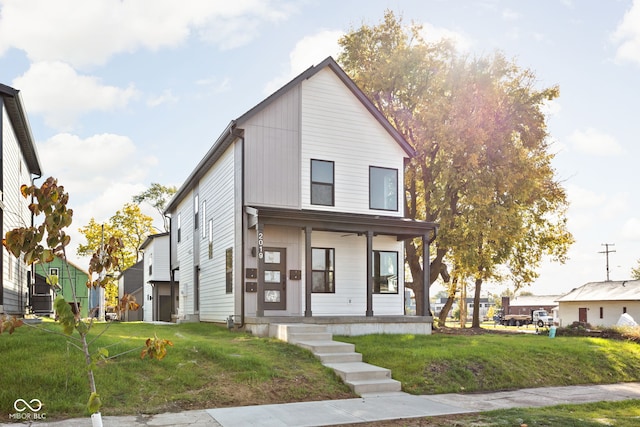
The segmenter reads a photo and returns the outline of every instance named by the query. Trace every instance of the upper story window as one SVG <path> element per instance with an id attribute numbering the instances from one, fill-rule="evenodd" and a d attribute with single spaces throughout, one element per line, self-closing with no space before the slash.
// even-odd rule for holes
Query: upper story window
<path id="1" fill-rule="evenodd" d="M 201 211 L 202 221 L 201 233 L 203 239 L 206 238 L 207 234 L 206 219 L 206 201 L 205 199 L 202 203 L 202 207 Z"/>
<path id="2" fill-rule="evenodd" d="M 315 160 L 311 159 L 311 204 L 330 206 L 334 206 L 334 161 Z"/>
<path id="3" fill-rule="evenodd" d="M 398 293 L 398 252 L 384 251 L 374 251 L 373 273 L 374 279 L 374 293 L 379 293 L 383 294 L 392 293 Z"/>
<path id="4" fill-rule="evenodd" d="M 194 228 L 197 229 L 199 228 L 199 196 L 200 195 L 196 194 L 194 200 Z"/>
<path id="5" fill-rule="evenodd" d="M 180 242 L 181 240 L 181 215 L 182 214 L 178 213 L 177 218 L 177 242 Z"/>
<path id="6" fill-rule="evenodd" d="M 370 204 L 370 209 L 398 211 L 398 173 L 397 169 L 386 168 L 370 166 L 369 170 Z"/>

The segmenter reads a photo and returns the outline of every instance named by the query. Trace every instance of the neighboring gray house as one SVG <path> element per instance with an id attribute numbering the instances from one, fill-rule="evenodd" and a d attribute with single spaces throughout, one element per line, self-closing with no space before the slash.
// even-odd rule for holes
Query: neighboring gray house
<path id="1" fill-rule="evenodd" d="M 135 264 L 121 273 L 118 279 L 118 291 L 119 301 L 121 301 L 124 295 L 127 294 L 132 295 L 140 306 L 139 310 L 133 311 L 126 311 L 119 320 L 126 321 L 143 321 L 143 304 L 144 276 L 143 271 L 144 265 L 144 261 L 140 261 Z"/>
<path id="2" fill-rule="evenodd" d="M 23 103 L 19 91 L 0 83 L 0 144 L 1 148 L 0 173 L 0 226 L 3 237 L 9 230 L 31 224 L 32 215 L 28 208 L 31 201 L 22 197 L 20 189 L 22 184 L 30 185 L 34 179 L 41 177 L 42 173 L 34 140 Z M 3 246 L 0 252 L 0 313 L 17 314 L 24 314 L 26 307 L 30 305 L 29 296 L 33 291 L 29 287 L 34 285 L 32 269 L 8 252 Z"/>
<path id="3" fill-rule="evenodd" d="M 640 323 L 640 280 L 630 280 L 628 281 L 615 281 L 591 282 L 573 290 L 556 300 L 559 306 L 559 320 L 560 326 L 568 326 L 575 322 L 588 323 L 593 326 L 612 326 L 616 324 L 622 314 L 627 313 L 636 321 Z"/>
<path id="4" fill-rule="evenodd" d="M 404 243 L 406 239 L 421 238 L 426 249 L 435 236 L 436 224 L 404 218 L 404 172 L 406 162 L 415 152 L 400 133 L 396 131 L 331 57 L 308 69 L 227 126 L 166 207 L 171 219 L 171 272 L 180 274 L 178 321 L 226 322 L 230 319 L 258 335 L 266 335 L 270 323 L 280 321 L 326 323 L 332 332 L 354 334 L 377 332 L 397 332 L 430 333 L 432 318 L 428 316 L 405 316 L 404 288 Z M 425 307 L 428 307 L 429 289 L 424 286 Z M 423 274 L 428 278 L 430 263 L 426 260 Z"/>
<path id="5" fill-rule="evenodd" d="M 143 243 L 140 248 L 143 253 L 143 262 L 142 269 L 143 275 L 142 282 L 144 286 L 143 291 L 143 297 L 137 301 L 142 307 L 144 316 L 143 320 L 147 322 L 156 321 L 172 321 L 176 319 L 180 301 L 178 297 L 180 288 L 178 281 L 179 277 L 177 271 L 170 274 L 169 262 L 170 256 L 169 233 L 162 233 L 149 236 Z"/>

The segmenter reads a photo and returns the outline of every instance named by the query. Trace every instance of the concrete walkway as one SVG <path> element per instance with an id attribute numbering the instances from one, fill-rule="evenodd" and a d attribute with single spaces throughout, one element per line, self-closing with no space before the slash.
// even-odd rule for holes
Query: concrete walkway
<path id="1" fill-rule="evenodd" d="M 387 420 L 467 413 L 522 407 L 536 407 L 563 404 L 577 404 L 601 401 L 615 401 L 640 398 L 640 383 L 622 383 L 620 384 L 536 388 L 503 392 L 468 394 L 450 394 L 415 396 L 400 392 L 369 395 L 353 399 L 223 408 L 151 415 L 103 417 L 103 427 L 173 426 L 196 427 L 214 426 L 231 427 L 253 426 L 260 427 L 285 427 L 324 426 Z M 89 417 L 55 422 L 35 421 L 30 424 L 35 427 L 88 427 L 92 425 Z M 4 427 L 29 425 L 29 423 L 15 424 L 0 424 Z"/>

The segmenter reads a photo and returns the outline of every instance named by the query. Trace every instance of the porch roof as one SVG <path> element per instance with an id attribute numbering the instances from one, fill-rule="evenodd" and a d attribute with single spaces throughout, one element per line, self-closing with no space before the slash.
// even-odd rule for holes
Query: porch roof
<path id="1" fill-rule="evenodd" d="M 303 228 L 310 227 L 314 230 L 363 234 L 371 232 L 375 235 L 392 235 L 401 240 L 430 235 L 431 239 L 435 238 L 435 234 L 438 227 L 437 223 L 397 217 L 338 212 L 251 206 L 244 208 L 250 217 L 249 228 L 255 227 L 258 222 L 265 225 L 273 225 L 290 226 Z"/>

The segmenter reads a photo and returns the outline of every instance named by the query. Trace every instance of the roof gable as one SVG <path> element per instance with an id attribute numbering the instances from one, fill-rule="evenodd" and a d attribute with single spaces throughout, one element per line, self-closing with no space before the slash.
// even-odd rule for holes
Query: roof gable
<path id="1" fill-rule="evenodd" d="M 591 282 L 573 290 L 557 300 L 559 302 L 582 301 L 613 301 L 632 300 L 640 301 L 640 280 L 631 280 L 629 281 L 615 281 Z"/>
<path id="2" fill-rule="evenodd" d="M 242 126 L 257 114 L 269 106 L 283 95 L 298 85 L 303 81 L 311 78 L 319 72 L 327 68 L 333 71 L 336 75 L 389 134 L 409 157 L 415 156 L 415 151 L 402 135 L 398 132 L 336 62 L 331 56 L 320 63 L 310 67 L 252 108 L 236 119 L 231 121 L 212 146 L 178 190 L 172 199 L 167 205 L 165 212 L 169 212 L 175 208 L 194 186 L 198 181 L 236 139 L 242 137 Z"/>

